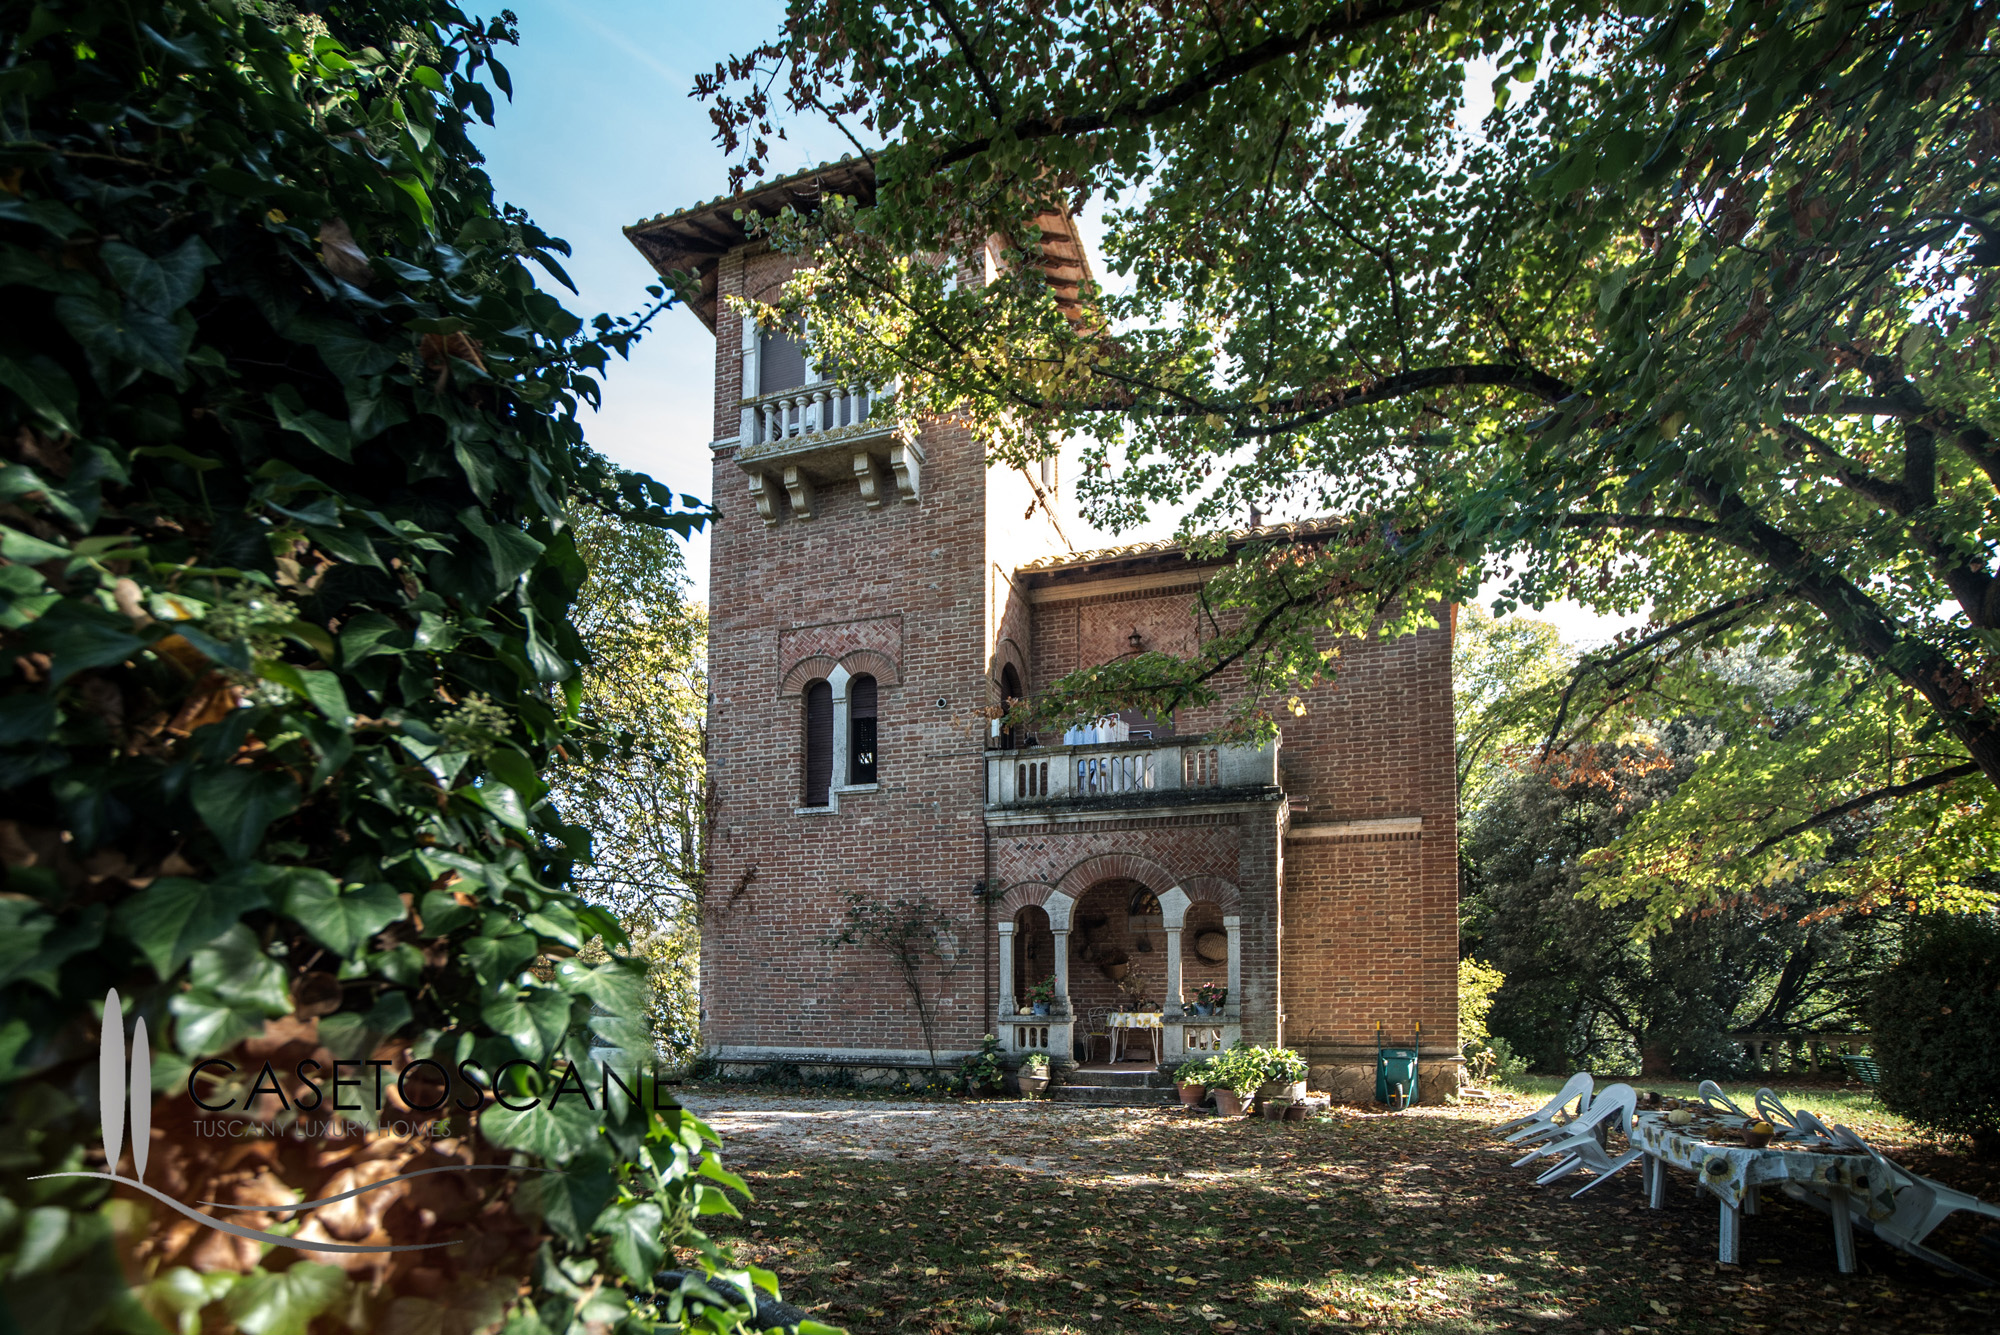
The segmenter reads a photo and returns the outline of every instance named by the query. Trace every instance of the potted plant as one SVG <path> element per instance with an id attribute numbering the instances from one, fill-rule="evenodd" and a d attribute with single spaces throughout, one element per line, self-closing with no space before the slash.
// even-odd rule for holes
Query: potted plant
<path id="1" fill-rule="evenodd" d="M 1216 1100 L 1217 1112 L 1225 1116 L 1239 1116 L 1247 1111 L 1253 1094 L 1263 1081 L 1263 1065 L 1256 1051 L 1246 1045 L 1241 1044 L 1207 1062 L 1206 1077 Z"/>
<path id="2" fill-rule="evenodd" d="M 1208 1092 L 1208 1073 L 1209 1061 L 1205 1059 L 1195 1059 L 1184 1063 L 1175 1071 L 1175 1081 L 1182 1105 L 1191 1108 L 1199 1107 L 1206 1099 Z"/>
<path id="3" fill-rule="evenodd" d="M 1197 1015 L 1204 1016 L 1219 1015 L 1223 1013 L 1228 995 L 1228 988 L 1224 985 L 1212 983 L 1205 983 L 1198 986 L 1195 990 L 1194 1008 Z"/>
<path id="4" fill-rule="evenodd" d="M 972 1095 L 997 1093 L 1003 1088 L 1005 1075 L 1001 1045 L 994 1034 L 986 1034 L 981 1049 L 959 1062 L 959 1075 L 965 1092 Z"/>
<path id="5" fill-rule="evenodd" d="M 1026 1000 L 1034 1015 L 1040 1017 L 1049 1016 L 1056 996 L 1055 981 L 1052 977 L 1042 981 L 1029 991 Z"/>
<path id="6" fill-rule="evenodd" d="M 1049 1083 L 1049 1057 L 1042 1053 L 1031 1053 L 1024 1060 L 1021 1068 L 1017 1075 L 1017 1081 L 1023 1095 L 1034 1095 L 1043 1092 Z"/>
<path id="7" fill-rule="evenodd" d="M 1275 1048 L 1271 1049 L 1255 1049 L 1262 1067 L 1264 1077 L 1257 1091 L 1260 1102 L 1281 1099 L 1291 1102 L 1305 1097 L 1308 1072 L 1307 1062 L 1291 1049 Z"/>

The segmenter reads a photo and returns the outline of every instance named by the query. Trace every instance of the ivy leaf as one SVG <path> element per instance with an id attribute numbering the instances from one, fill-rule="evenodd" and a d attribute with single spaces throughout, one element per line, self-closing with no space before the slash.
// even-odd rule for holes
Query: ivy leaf
<path id="1" fill-rule="evenodd" d="M 92 356 L 93 370 L 100 382 L 116 381 L 119 369 L 127 365 L 171 379 L 179 378 L 193 334 L 193 324 L 174 320 L 140 306 L 121 306 L 110 293 L 88 298 L 71 294 L 60 297 L 54 303 L 55 314 L 76 340 Z"/>
<path id="2" fill-rule="evenodd" d="M 315 707 L 320 713 L 343 729 L 351 725 L 353 719 L 338 673 L 300 668 L 287 663 L 266 660 L 256 663 L 257 676 L 286 686 Z"/>
<path id="3" fill-rule="evenodd" d="M 494 1104 L 478 1115 L 479 1134 L 498 1148 L 529 1154 L 551 1163 L 565 1163 L 598 1138 L 600 1114 L 583 1106 L 583 1101 L 572 1096 L 564 1098 L 552 1110 L 538 1104 L 528 1108 L 523 1097 L 508 1096 L 525 1109 L 517 1112 Z"/>
<path id="4" fill-rule="evenodd" d="M 104 611 L 67 600 L 51 608 L 38 619 L 21 639 L 25 650 L 47 653 L 53 661 L 49 672 L 51 685 L 59 684 L 80 671 L 121 662 L 145 647 L 146 641 L 129 633 L 129 622 Z"/>
<path id="5" fill-rule="evenodd" d="M 483 983 L 494 983 L 516 976 L 537 954 L 536 942 L 531 934 L 521 932 L 512 935 L 475 937 L 465 943 L 466 954 L 472 959 L 477 977 Z"/>
<path id="6" fill-rule="evenodd" d="M 330 877 L 318 874 L 310 880 L 294 881 L 285 899 L 282 911 L 305 927 L 313 936 L 343 959 L 353 957 L 374 933 L 405 916 L 405 905 L 391 886 L 378 882 L 340 886 Z"/>
<path id="7" fill-rule="evenodd" d="M 642 1288 L 649 1286 L 654 1272 L 660 1267 L 664 1254 L 664 1213 L 658 1205 L 650 1201 L 638 1201 L 614 1206 L 604 1212 L 598 1221 L 596 1231 L 610 1237 L 613 1260 L 633 1284 Z"/>
<path id="8" fill-rule="evenodd" d="M 536 1061 L 543 1061 L 563 1039 L 570 1027 L 571 999 L 566 993 L 538 985 L 527 988 L 522 994 L 514 994 L 488 1001 L 481 1009 L 481 1018 L 491 1028 L 514 1043 L 523 1054 Z"/>
<path id="9" fill-rule="evenodd" d="M 593 1225 L 616 1194 L 616 1183 L 610 1171 L 609 1158 L 597 1147 L 561 1172 L 537 1175 L 522 1184 L 516 1195 L 522 1207 L 540 1215 L 546 1223 L 574 1245 L 584 1246 Z M 557 1114 L 567 1110 L 573 1100 L 566 1100 L 555 1110 Z"/>
<path id="10" fill-rule="evenodd" d="M 296 808 L 300 794 L 296 782 L 283 771 L 235 764 L 201 770 L 192 780 L 191 797 L 196 811 L 221 844 L 226 855 L 237 862 L 251 858 L 272 821 Z"/>
<path id="11" fill-rule="evenodd" d="M 199 236 L 190 236 L 179 248 L 155 259 L 129 244 L 115 241 L 104 243 L 100 252 L 106 270 L 130 300 L 163 318 L 189 303 L 200 292 L 206 268 L 218 262 L 217 258 Z"/>
<path id="12" fill-rule="evenodd" d="M 260 1009 L 264 1015 L 273 1017 L 291 1013 L 293 1006 L 285 968 L 266 954 L 251 928 L 239 921 L 214 942 L 195 952 L 190 961 L 189 980 L 196 989 L 206 989 L 225 1002 Z"/>
<path id="13" fill-rule="evenodd" d="M 161 980 L 170 979 L 195 951 L 215 939 L 247 912 L 270 905 L 264 888 L 249 876 L 237 874 L 206 883 L 188 878 L 161 878 L 121 905 L 114 917 L 119 929 L 141 950 Z"/>
<path id="14" fill-rule="evenodd" d="M 337 1266 L 297 1261 L 282 1272 L 255 1271 L 244 1277 L 227 1298 L 226 1307 L 242 1335 L 306 1335 L 314 1318 L 334 1307 L 348 1291 L 347 1276 Z"/>
<path id="15" fill-rule="evenodd" d="M 489 523 L 477 507 L 468 507 L 459 513 L 460 523 L 484 544 L 492 566 L 495 593 L 507 589 L 531 568 L 544 549 L 544 545 L 522 530 L 505 523 Z"/>
<path id="16" fill-rule="evenodd" d="M 352 463 L 352 435 L 349 423 L 314 409 L 296 409 L 286 404 L 278 392 L 267 396 L 267 401 L 273 410 L 281 428 L 303 436 L 326 453 L 344 462 Z"/>

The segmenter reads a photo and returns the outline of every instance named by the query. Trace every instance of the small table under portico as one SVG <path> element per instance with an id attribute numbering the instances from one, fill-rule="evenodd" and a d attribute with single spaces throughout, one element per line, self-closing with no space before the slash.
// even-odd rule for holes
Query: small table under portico
<path id="1" fill-rule="evenodd" d="M 1111 1012 L 1107 1024 L 1111 1038 L 1111 1058 L 1114 1065 L 1121 1059 L 1123 1031 L 1140 1030 L 1149 1031 L 1154 1062 L 1158 1063 L 1161 1058 L 1161 1037 L 1164 1026 L 1164 1014 L 1160 1012 Z"/>

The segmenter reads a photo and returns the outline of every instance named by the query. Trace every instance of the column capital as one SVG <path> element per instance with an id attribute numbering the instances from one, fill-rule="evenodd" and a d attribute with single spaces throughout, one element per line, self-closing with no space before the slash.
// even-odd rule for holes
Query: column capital
<path id="1" fill-rule="evenodd" d="M 1012 921 L 1002 921 L 995 924 L 996 931 L 1002 935 L 1011 935 L 1015 933 L 1017 929 L 1016 924 Z"/>

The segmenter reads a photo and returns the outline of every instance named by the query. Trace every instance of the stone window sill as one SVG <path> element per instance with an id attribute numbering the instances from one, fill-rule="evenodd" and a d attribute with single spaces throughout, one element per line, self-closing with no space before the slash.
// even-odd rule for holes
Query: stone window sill
<path id="1" fill-rule="evenodd" d="M 879 784 L 863 784 L 859 785 L 846 785 L 834 790 L 841 795 L 874 793 L 879 791 Z"/>

